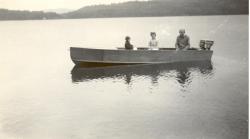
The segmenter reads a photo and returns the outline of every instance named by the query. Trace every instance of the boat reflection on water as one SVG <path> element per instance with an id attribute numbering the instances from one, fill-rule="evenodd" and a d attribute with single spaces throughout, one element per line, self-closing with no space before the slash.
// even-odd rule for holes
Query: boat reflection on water
<path id="1" fill-rule="evenodd" d="M 161 64 L 151 64 L 131 65 L 109 66 L 100 67 L 91 65 L 83 65 L 79 66 L 77 65 L 73 68 L 71 72 L 72 76 L 72 82 L 76 83 L 89 81 L 95 79 L 118 78 L 122 78 L 128 84 L 132 83 L 131 82 L 133 77 L 144 76 L 150 77 L 152 84 L 157 84 L 160 77 L 164 77 L 166 78 L 171 76 L 175 76 L 176 80 L 182 85 L 191 83 L 191 73 L 193 72 L 200 73 L 203 77 L 203 75 L 207 77 L 213 75 L 213 67 L 211 61 L 203 61 L 201 62 L 187 62 L 183 63 Z"/>

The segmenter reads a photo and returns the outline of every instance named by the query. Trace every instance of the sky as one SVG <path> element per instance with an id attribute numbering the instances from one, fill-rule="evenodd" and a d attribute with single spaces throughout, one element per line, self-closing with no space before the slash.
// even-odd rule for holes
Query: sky
<path id="1" fill-rule="evenodd" d="M 99 4 L 105 4 L 116 3 L 130 1 L 132 0 L 0 0 L 0 8 L 3 8 L 13 10 L 37 10 L 56 9 L 63 8 L 70 9 L 74 9 L 72 10 L 78 9 L 84 6 Z"/>

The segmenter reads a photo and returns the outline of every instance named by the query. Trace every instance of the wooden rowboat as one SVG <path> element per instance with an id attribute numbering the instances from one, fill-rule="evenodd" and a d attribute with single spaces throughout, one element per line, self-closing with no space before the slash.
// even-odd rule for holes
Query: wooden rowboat
<path id="1" fill-rule="evenodd" d="M 211 60 L 211 59 L 213 52 L 212 50 L 205 50 L 193 48 L 189 49 L 190 50 L 182 51 L 183 50 L 176 51 L 175 48 L 161 48 L 158 50 L 149 50 L 145 47 L 138 48 L 137 50 L 127 50 L 120 48 L 119 48 L 115 50 L 105 49 L 94 49 L 84 48 L 70 47 L 70 54 L 72 61 L 76 64 L 102 64 L 106 65 L 121 64 L 144 64 L 165 63 L 185 62 L 196 61 L 207 61 Z"/>

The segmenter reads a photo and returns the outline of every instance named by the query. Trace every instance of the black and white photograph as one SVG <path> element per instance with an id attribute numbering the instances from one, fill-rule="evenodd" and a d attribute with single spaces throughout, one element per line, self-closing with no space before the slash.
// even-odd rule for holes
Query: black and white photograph
<path id="1" fill-rule="evenodd" d="M 243 0 L 0 0 L 0 139 L 248 139 L 249 128 L 249 0 Z"/>

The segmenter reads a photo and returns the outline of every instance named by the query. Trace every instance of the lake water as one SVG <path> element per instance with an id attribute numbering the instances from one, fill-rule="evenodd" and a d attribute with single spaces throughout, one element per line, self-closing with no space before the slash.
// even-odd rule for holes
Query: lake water
<path id="1" fill-rule="evenodd" d="M 202 16 L 180 17 L 133 18 L 86 19 L 66 20 L 20 21 L 0 21 L 0 72 L 0 138 L 9 139 L 114 139 L 240 139 L 247 138 L 248 130 L 248 15 L 238 15 L 236 16 Z M 186 33 L 190 36 L 192 47 L 197 47 L 200 39 L 210 39 L 216 41 L 213 47 L 214 53 L 211 62 L 172 64 L 125 66 L 102 68 L 94 68 L 75 67 L 70 59 L 69 46 L 112 49 L 116 47 L 122 47 L 124 43 L 124 38 L 127 34 L 132 37 L 131 42 L 136 46 L 146 46 L 150 38 L 149 32 L 156 31 L 160 47 L 173 47 L 179 28 L 186 28 Z"/>

